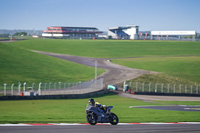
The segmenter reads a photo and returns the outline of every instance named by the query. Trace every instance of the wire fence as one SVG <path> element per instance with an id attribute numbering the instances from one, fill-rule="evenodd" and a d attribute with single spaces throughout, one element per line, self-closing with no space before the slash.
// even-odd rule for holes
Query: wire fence
<path id="1" fill-rule="evenodd" d="M 77 82 L 73 83 L 63 82 L 57 82 L 39 83 L 28 83 L 24 82 L 24 83 L 13 84 L 9 84 L 3 83 L 5 84 L 0 84 L 0 96 L 26 96 L 45 95 L 55 95 L 74 94 L 83 94 L 97 91 L 102 90 L 104 86 L 103 81 L 103 79 L 97 79 L 99 80 L 95 80 L 84 82 Z"/>
<path id="2" fill-rule="evenodd" d="M 136 82 L 129 82 L 128 85 L 131 89 L 132 91 L 137 92 L 143 92 L 152 93 L 150 92 L 157 93 L 172 93 L 189 94 L 200 94 L 200 92 L 199 85 L 195 84 L 176 84 L 160 83 L 146 83 L 142 82 L 144 83 Z"/>

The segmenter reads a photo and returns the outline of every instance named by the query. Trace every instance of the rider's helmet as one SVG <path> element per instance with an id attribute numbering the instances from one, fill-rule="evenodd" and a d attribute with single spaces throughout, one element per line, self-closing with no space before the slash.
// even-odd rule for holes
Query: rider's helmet
<path id="1" fill-rule="evenodd" d="M 89 104 L 94 106 L 95 104 L 95 100 L 91 98 L 90 100 L 89 98 Z"/>

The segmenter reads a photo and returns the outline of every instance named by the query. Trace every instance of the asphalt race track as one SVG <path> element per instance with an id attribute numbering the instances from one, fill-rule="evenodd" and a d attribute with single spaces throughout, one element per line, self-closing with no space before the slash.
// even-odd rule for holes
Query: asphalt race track
<path id="1" fill-rule="evenodd" d="M 116 84 L 121 83 L 124 81 L 132 79 L 140 76 L 146 74 L 150 74 L 157 73 L 159 72 L 156 72 L 144 70 L 130 68 L 116 64 L 113 63 L 109 61 L 110 62 L 106 61 L 109 59 L 97 58 L 81 57 L 69 55 L 63 54 L 59 54 L 46 52 L 31 50 L 34 52 L 35 52 L 58 58 L 65 60 L 66 60 L 80 64 L 84 65 L 89 66 L 95 67 L 95 59 L 97 62 L 97 67 L 105 70 L 106 72 L 97 77 L 98 78 L 102 78 L 104 79 L 104 83 L 105 85 L 112 84 Z"/>
<path id="2" fill-rule="evenodd" d="M 200 131 L 200 125 L 198 124 L 161 124 L 149 125 L 141 124 L 143 125 L 139 125 L 135 124 L 137 125 L 119 125 L 115 126 L 109 125 L 98 125 L 94 126 L 88 125 L 75 125 L 55 126 L 16 126 L 18 127 L 12 126 L 4 126 L 0 127 L 0 132 L 3 133 L 199 133 Z"/>

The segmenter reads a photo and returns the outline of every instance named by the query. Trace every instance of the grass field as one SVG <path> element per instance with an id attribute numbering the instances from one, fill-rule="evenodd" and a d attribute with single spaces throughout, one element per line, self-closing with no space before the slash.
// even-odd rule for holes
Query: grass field
<path id="1" fill-rule="evenodd" d="M 0 101 L 0 123 L 57 123 L 61 122 L 68 123 L 72 122 L 75 123 L 86 123 L 86 118 L 85 109 L 88 102 L 88 98 L 86 99 L 79 99 L 57 100 L 38 100 L 16 101 Z M 147 103 L 142 101 L 126 98 L 121 97 L 116 95 L 111 95 L 101 96 L 94 99 L 102 104 L 111 105 L 115 107 L 111 110 L 117 114 L 121 122 L 192 122 L 196 122 L 200 121 L 200 112 L 177 111 L 157 110 L 149 109 L 129 108 L 129 106 L 157 105 L 161 105 L 159 104 L 151 103 Z M 200 102 L 182 102 L 179 104 L 186 105 L 184 104 L 191 105 L 200 105 Z M 170 102 L 170 104 L 176 103 L 178 102 Z"/>
<path id="2" fill-rule="evenodd" d="M 116 59 L 111 59 L 116 63 L 126 66 L 134 68 L 163 72 L 165 74 L 169 75 L 183 78 L 183 79 L 195 82 L 200 83 L 200 73 L 199 69 L 200 63 L 200 42 L 163 41 L 143 41 L 121 40 L 67 40 L 45 39 L 38 39 L 34 40 L 30 40 L 15 42 L 9 45 L 12 45 L 31 50 L 36 50 L 49 52 L 67 54 L 81 56 L 104 58 L 114 58 L 137 57 L 142 57 L 144 58 Z"/>
<path id="3" fill-rule="evenodd" d="M 102 58 L 111 58 L 132 57 L 157 56 L 162 56 L 189 55 L 200 55 L 200 42 L 187 42 L 165 41 L 144 41 L 122 40 L 68 40 L 48 39 L 39 39 L 34 40 L 29 40 L 12 43 L 12 45 L 16 45 L 23 48 L 31 50 L 45 51 L 48 52 L 59 53 L 73 55 L 89 57 Z"/>
<path id="4" fill-rule="evenodd" d="M 200 82 L 200 73 L 199 69 L 200 61 L 200 42 L 186 42 L 164 41 L 156 41 L 108 40 L 62 40 L 36 39 L 34 40 L 17 41 L 12 43 L 0 43 L 0 74 L 0 84 L 5 83 L 17 83 L 18 81 L 25 82 L 39 82 L 68 81 L 72 82 L 77 81 L 84 81 L 92 79 L 94 76 L 94 68 L 85 66 L 32 52 L 28 50 L 36 50 L 57 53 L 99 58 L 116 58 L 111 61 L 130 67 L 162 72 L 170 77 L 170 75 L 179 77 L 196 82 Z M 0 101 L 0 123 L 33 123 L 74 122 L 86 122 L 85 115 L 85 109 L 88 99 L 69 99 L 67 100 L 38 100 L 16 101 Z M 157 101 L 158 103 L 148 103 L 141 101 L 125 98 L 110 94 L 108 95 L 95 98 L 98 101 L 103 104 L 110 105 L 114 105 L 113 111 L 119 116 L 120 122 L 176 122 L 180 121 L 184 122 L 196 121 L 200 121 L 200 113 L 198 112 L 171 111 L 133 108 L 129 108 L 129 106 L 154 105 L 161 105 L 159 103 L 189 105 L 200 105 L 200 102 L 165 102 Z M 98 75 L 104 71 L 98 68 Z M 131 58 L 127 59 L 126 57 L 143 57 L 141 58 Z M 153 78 L 160 78 L 159 76 Z"/>
<path id="5" fill-rule="evenodd" d="M 179 77 L 182 79 L 184 79 L 199 83 L 200 83 L 200 56 L 191 56 L 189 57 L 155 57 L 137 58 L 121 59 L 111 60 L 115 63 L 123 65 L 128 67 L 141 69 L 154 71 L 161 72 L 165 73 L 172 76 Z"/>
<path id="6" fill-rule="evenodd" d="M 43 55 L 36 53 L 20 48 L 15 45 L 11 45 L 7 43 L 6 44 L 0 43 L 0 75 L 1 73 L 0 80 L 0 84 L 5 83 L 13 83 L 17 84 L 19 81 L 22 82 L 27 82 L 31 83 L 36 82 L 36 83 L 41 82 L 56 82 L 60 81 L 71 82 L 86 81 L 90 80 L 95 77 L 94 76 L 94 68 L 78 64 L 48 56 Z M 99 69 L 98 70 L 98 74 L 102 73 L 105 70 Z"/>

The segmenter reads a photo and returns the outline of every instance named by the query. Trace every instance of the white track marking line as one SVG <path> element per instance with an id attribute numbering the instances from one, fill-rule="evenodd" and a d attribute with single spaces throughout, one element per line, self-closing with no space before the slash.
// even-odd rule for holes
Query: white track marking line
<path id="1" fill-rule="evenodd" d="M 31 126 L 33 125 L 25 124 L 0 124 L 0 126 Z"/>
<path id="2" fill-rule="evenodd" d="M 48 123 L 48 124 L 46 125 L 40 124 L 42 125 L 37 124 L 37 125 L 32 124 L 34 125 L 30 124 L 0 124 L 0 126 L 47 126 L 47 125 L 50 126 L 53 125 L 60 126 L 68 126 L 75 125 L 73 126 L 82 125 L 90 125 L 87 123 Z M 125 125 L 139 125 L 137 124 L 144 125 L 154 125 L 169 124 L 200 124 L 200 122 L 170 122 L 162 123 L 150 122 L 148 123 L 118 123 L 119 126 L 122 125 L 120 126 Z M 97 123 L 97 127 L 99 125 L 112 125 L 109 123 Z M 51 125 L 48 125 L 49 124 L 51 124 Z"/>

